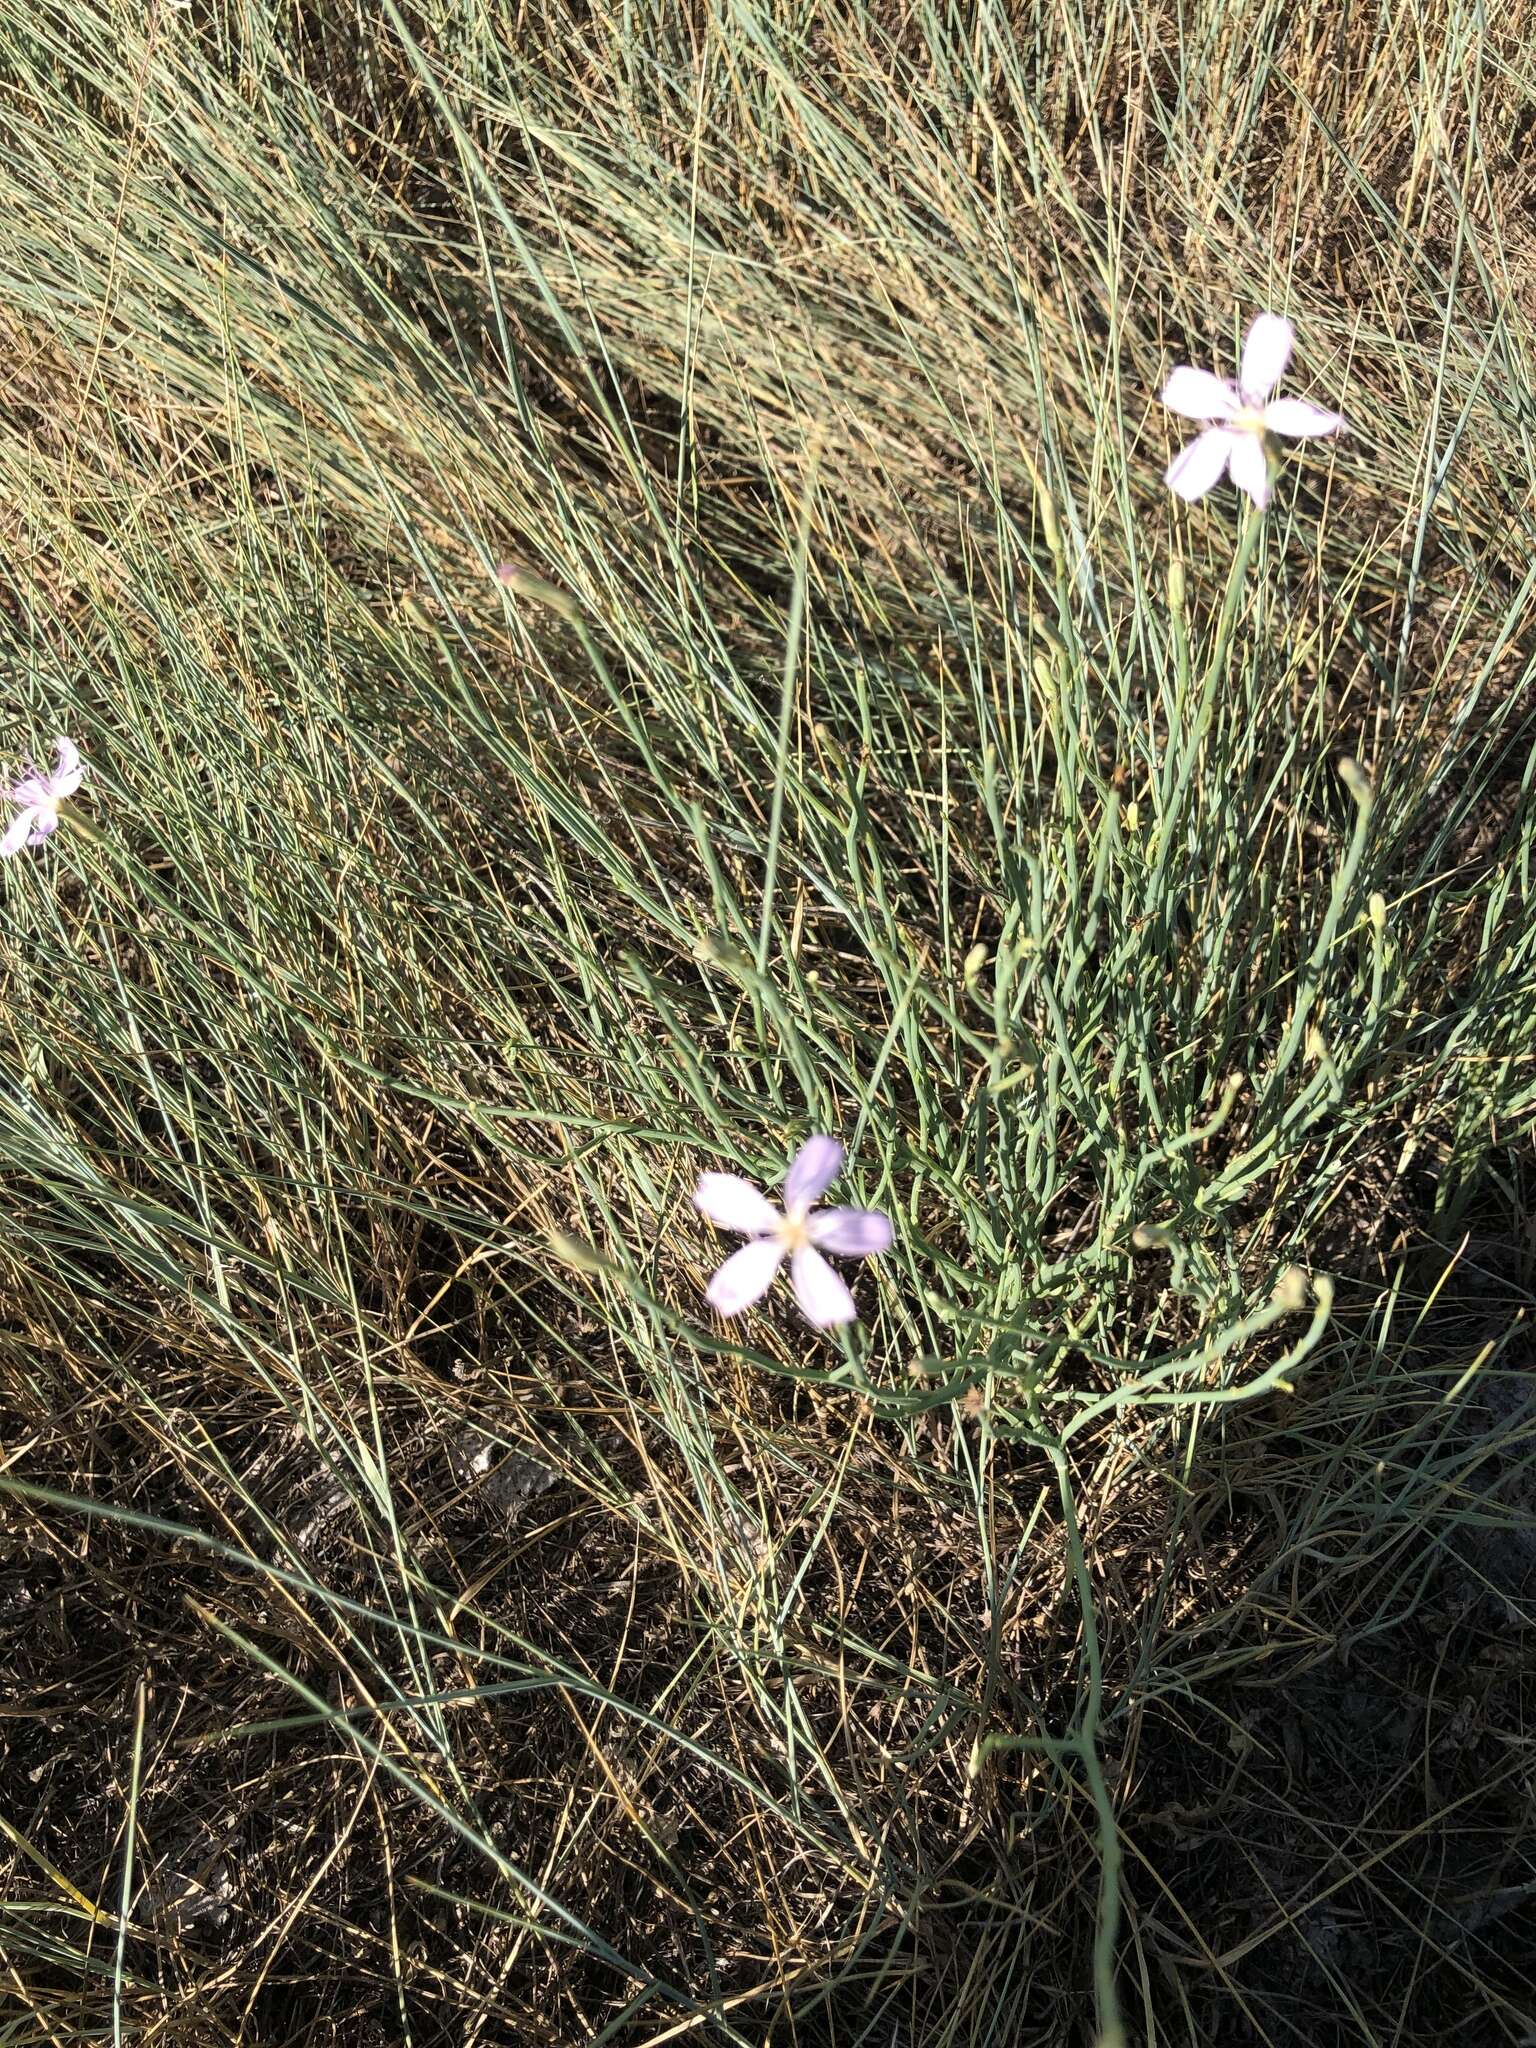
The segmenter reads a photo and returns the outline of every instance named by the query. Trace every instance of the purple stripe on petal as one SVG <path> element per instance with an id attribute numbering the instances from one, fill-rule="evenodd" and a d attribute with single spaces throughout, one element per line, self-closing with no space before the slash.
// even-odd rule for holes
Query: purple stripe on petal
<path id="1" fill-rule="evenodd" d="M 1226 470 L 1233 443 L 1239 437 L 1224 428 L 1212 427 L 1200 435 L 1176 456 L 1165 472 L 1165 483 L 1180 497 L 1191 502 L 1203 496 L 1218 483 Z"/>
<path id="2" fill-rule="evenodd" d="M 1242 354 L 1239 381 L 1244 398 L 1251 403 L 1259 403 L 1266 399 L 1283 374 L 1289 362 L 1294 342 L 1294 331 L 1289 320 L 1272 313 L 1263 313 L 1256 317 L 1247 331 Z"/>
<path id="3" fill-rule="evenodd" d="M 1286 437 L 1301 438 L 1333 435 L 1342 430 L 1345 424 L 1343 416 L 1323 409 L 1301 399 L 1279 399 L 1267 405 L 1263 413 L 1264 424 L 1269 430 Z"/>
<path id="4" fill-rule="evenodd" d="M 848 1207 L 835 1207 L 816 1212 L 808 1219 L 807 1228 L 813 1243 L 824 1250 L 845 1256 L 872 1256 L 888 1251 L 894 1238 L 890 1220 L 883 1213 Z"/>
<path id="5" fill-rule="evenodd" d="M 798 1304 L 807 1321 L 819 1330 L 857 1321 L 857 1311 L 852 1295 L 844 1282 L 813 1247 L 803 1245 L 793 1253 L 791 1260 L 791 1280 Z"/>
<path id="6" fill-rule="evenodd" d="M 715 1272 L 706 1290 L 706 1298 L 721 1316 L 733 1316 L 760 1299 L 770 1286 L 784 1255 L 784 1246 L 775 1237 L 752 1240 L 736 1252 Z"/>
<path id="7" fill-rule="evenodd" d="M 10 823 L 0 840 L 0 857 L 8 858 L 18 853 L 27 843 L 40 814 L 35 805 L 20 812 Z"/>
<path id="8" fill-rule="evenodd" d="M 1204 422 L 1229 419 L 1238 408 L 1237 394 L 1230 384 L 1213 373 L 1182 365 L 1172 371 L 1161 392 L 1161 401 L 1166 407 L 1184 417 Z"/>
<path id="9" fill-rule="evenodd" d="M 790 1165 L 783 1189 L 786 1208 L 814 1203 L 837 1176 L 843 1163 L 844 1149 L 838 1141 L 826 1135 L 816 1135 L 808 1139 Z"/>
<path id="10" fill-rule="evenodd" d="M 719 1172 L 702 1174 L 693 1196 L 694 1205 L 706 1217 L 719 1226 L 748 1236 L 765 1235 L 775 1230 L 781 1220 L 780 1212 L 757 1188 L 739 1176 Z"/>
<path id="11" fill-rule="evenodd" d="M 1264 446 L 1257 435 L 1242 434 L 1234 437 L 1229 460 L 1229 470 L 1232 482 L 1246 493 L 1259 509 L 1267 507 L 1270 495 L 1269 465 Z"/>

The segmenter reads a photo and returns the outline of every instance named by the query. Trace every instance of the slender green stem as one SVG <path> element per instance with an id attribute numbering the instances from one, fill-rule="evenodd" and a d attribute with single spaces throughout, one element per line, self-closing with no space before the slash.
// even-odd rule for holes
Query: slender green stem
<path id="1" fill-rule="evenodd" d="M 779 708 L 774 754 L 774 776 L 763 868 L 762 894 L 755 966 L 760 976 L 767 974 L 773 917 L 774 898 L 781 847 L 786 786 L 788 781 L 798 673 L 806 611 L 810 538 L 820 455 L 819 440 L 810 450 L 796 536 L 790 601 L 784 636 Z"/>

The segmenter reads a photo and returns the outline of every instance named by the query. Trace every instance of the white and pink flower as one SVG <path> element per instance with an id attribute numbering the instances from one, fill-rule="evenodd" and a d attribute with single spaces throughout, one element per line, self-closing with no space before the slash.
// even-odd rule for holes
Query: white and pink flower
<path id="1" fill-rule="evenodd" d="M 1180 416 L 1206 423 L 1206 430 L 1181 450 L 1165 472 L 1166 484 L 1188 502 L 1202 497 L 1226 475 L 1262 510 L 1268 505 L 1271 488 L 1266 437 L 1306 438 L 1336 435 L 1346 426 L 1343 416 L 1299 399 L 1276 399 L 1270 396 L 1289 364 L 1295 337 L 1291 323 L 1277 314 L 1257 315 L 1246 334 L 1237 382 L 1184 364 L 1172 370 L 1161 394 L 1162 403 Z"/>
<path id="2" fill-rule="evenodd" d="M 9 801 L 22 807 L 0 838 L 0 857 L 12 857 L 25 847 L 34 848 L 42 845 L 59 825 L 59 803 L 75 794 L 86 772 L 76 744 L 62 736 L 55 741 L 55 766 L 51 773 L 37 770 L 25 762 L 21 778 L 3 793 Z"/>
<path id="3" fill-rule="evenodd" d="M 838 1206 L 815 1211 L 813 1205 L 842 1169 L 845 1151 L 837 1140 L 820 1134 L 809 1139 L 791 1162 L 784 1182 L 782 1211 L 745 1178 L 716 1172 L 702 1174 L 693 1198 L 696 1207 L 711 1221 L 750 1240 L 719 1267 L 706 1290 L 706 1299 L 723 1316 L 734 1316 L 765 1295 L 785 1258 L 789 1258 L 791 1283 L 800 1310 L 813 1327 L 824 1329 L 858 1320 L 851 1290 L 821 1254 L 866 1258 L 888 1250 L 894 1237 L 890 1220 L 880 1212 Z"/>

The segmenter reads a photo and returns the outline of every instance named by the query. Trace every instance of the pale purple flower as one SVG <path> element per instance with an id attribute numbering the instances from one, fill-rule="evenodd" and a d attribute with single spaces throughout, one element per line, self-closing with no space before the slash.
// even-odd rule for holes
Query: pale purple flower
<path id="1" fill-rule="evenodd" d="M 693 1198 L 696 1207 L 713 1223 L 750 1239 L 715 1272 L 705 1296 L 722 1316 L 734 1316 L 766 1293 L 786 1255 L 789 1259 L 791 1283 L 801 1312 L 814 1327 L 823 1329 L 857 1320 L 856 1306 L 847 1285 L 822 1256 L 823 1250 L 845 1256 L 870 1256 L 888 1251 L 894 1236 L 889 1218 L 878 1212 L 837 1206 L 813 1212 L 813 1205 L 841 1171 L 844 1155 L 843 1145 L 829 1136 L 812 1136 L 792 1160 L 784 1183 L 782 1211 L 746 1179 L 727 1173 L 702 1174 Z"/>
<path id="2" fill-rule="evenodd" d="M 28 761 L 20 779 L 3 793 L 9 801 L 22 807 L 0 838 L 0 857 L 12 857 L 24 847 L 38 847 L 57 829 L 59 803 L 77 792 L 85 772 L 76 744 L 62 736 L 55 741 L 55 765 L 51 774 L 36 770 Z"/>
<path id="3" fill-rule="evenodd" d="M 1183 417 L 1207 423 L 1206 430 L 1181 450 L 1165 472 L 1165 483 L 1187 502 L 1200 498 L 1226 475 L 1262 510 L 1270 499 L 1270 481 L 1265 436 L 1271 434 L 1294 438 L 1334 435 L 1345 427 L 1343 416 L 1298 399 L 1274 399 L 1270 395 L 1287 368 L 1295 339 L 1291 322 L 1270 312 L 1256 316 L 1245 336 L 1239 375 L 1236 383 L 1183 364 L 1172 371 L 1161 394 L 1163 404 Z"/>

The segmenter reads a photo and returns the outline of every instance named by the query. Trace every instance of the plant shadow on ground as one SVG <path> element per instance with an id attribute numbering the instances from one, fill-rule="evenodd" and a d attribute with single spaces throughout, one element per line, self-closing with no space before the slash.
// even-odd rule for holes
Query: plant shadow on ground
<path id="1" fill-rule="evenodd" d="M 1101 1742 L 1125 1855 L 1124 2005 L 1162 2038 L 1241 2043 L 1519 2038 L 1533 2007 L 1529 1629 L 1536 1609 L 1526 1262 L 1511 1241 L 1483 1235 L 1412 1256 L 1392 1348 L 1365 1287 L 1340 1295 L 1339 1343 L 1272 1413 L 1237 1413 L 1174 1472 L 1120 1470 L 1084 1491 L 1084 1545 L 1098 1597 L 1109 1706 Z M 4 1589 L 8 1802 L 42 1867 L 109 1910 L 120 1878 L 128 1737 L 143 1679 L 139 1897 L 123 1962 L 137 2007 L 202 2005 L 199 2024 L 255 2044 L 395 2041 L 407 1983 L 413 2040 L 558 2041 L 597 2023 L 636 2043 L 666 2031 L 651 2011 L 623 2025 L 620 1972 L 519 1940 L 515 1890 L 486 1906 L 484 1855 L 371 1758 L 347 1755 L 331 1713 L 366 1701 L 390 1660 L 373 1621 L 262 1580 L 175 1538 L 11 1503 Z M 577 1786 L 596 1852 L 563 1902 L 660 1977 L 697 1986 L 713 1973 L 728 2029 L 703 2019 L 701 2037 L 825 2045 L 1066 2040 L 1089 2024 L 1082 1998 L 1097 1862 L 1090 1814 L 1071 1780 L 1038 1760 L 998 1759 L 967 1789 L 966 1635 L 984 1644 L 994 1618 L 949 1594 L 980 1562 L 943 1486 L 924 1488 L 975 1425 L 949 1414 L 904 1446 L 881 1424 L 865 1435 L 795 1629 L 753 1650 L 768 1698 L 793 1671 L 801 1710 L 863 1788 L 862 1825 L 884 1816 L 888 1907 L 860 1921 L 860 1884 L 810 1979 L 766 1987 L 774 1944 L 817 1952 L 791 1877 L 807 1845 L 722 1787 L 717 1770 L 579 1712 L 550 1680 L 468 1697 L 502 1678 L 442 1649 L 422 1667 L 456 1717 L 452 1769 L 476 1828 L 535 1873 L 570 1826 Z M 748 1701 L 719 1684 L 679 1711 L 678 1675 L 712 1651 L 696 1585 L 614 1503 L 658 1502 L 664 1463 L 591 1391 L 474 1370 L 385 1400 L 391 1459 L 422 1575 L 525 1644 L 528 1670 L 575 1647 L 627 1699 L 673 1699 L 672 1728 L 746 1758 L 767 1732 Z M 367 1599 L 371 1572 L 352 1491 L 275 1434 L 225 1453 L 330 1595 Z M 1000 1621 L 996 1720 L 1061 1726 L 1072 1709 L 1075 1628 L 1057 1527 L 1035 1524 L 1032 1573 Z M 816 1672 L 817 1614 L 832 1614 L 857 1571 L 861 1623 L 886 1613 L 908 1674 L 946 1673 L 918 1705 L 956 1724 L 948 1768 L 887 1697 L 861 1711 L 852 1671 Z M 208 1526 L 208 1491 L 82 1406 L 65 1433 L 89 1444 L 96 1490 L 168 1525 Z M 756 1826 L 765 1949 L 742 1947 L 741 1858 L 721 1846 Z M 1008 1452 L 998 1500 L 1021 1500 L 1046 1483 L 1026 1452 Z M 233 1640 L 254 1644 L 310 1690 L 312 1713 Z M 736 1562 L 743 1613 L 764 1531 L 742 1528 Z M 418 1742 L 396 1752 L 430 1786 L 433 1749 Z M 838 1883 L 820 1869 L 816 1912 L 837 1913 Z M 745 1389 L 762 1423 L 782 1399 Z M 915 1784 L 889 1775 L 905 1742 Z M 984 2011 L 967 2005 L 979 1972 L 990 1987 Z M 848 1416 L 818 1417 L 834 1443 Z"/>
<path id="2" fill-rule="evenodd" d="M 1195 2038 L 1231 2042 L 1524 2039 L 1536 2018 L 1536 1893 L 1530 1833 L 1531 1628 L 1536 1624 L 1536 1503 L 1531 1453 L 1536 1411 L 1531 1371 L 1529 1255 L 1509 1238 L 1468 1242 L 1407 1347 L 1407 1367 L 1341 1458 L 1336 1438 L 1325 1461 L 1306 1435 L 1306 1398 L 1262 1440 L 1263 1471 L 1245 1470 L 1242 1450 L 1209 1477 L 1232 1495 L 1231 1525 L 1257 1524 L 1262 1562 L 1227 1630 L 1215 1619 L 1209 1676 L 1188 1697 L 1150 1705 L 1135 1737 L 1136 1794 L 1128 1888 L 1154 1985 L 1176 1986 Z M 1305 1514 L 1282 1525 L 1271 1502 L 1296 1477 L 1310 1492 Z M 1486 1345 L 1493 1361 L 1470 1371 Z"/>
<path id="3" fill-rule="evenodd" d="M 16 387 L 0 436 L 3 649 L 30 736 L 78 726 L 93 764 L 89 820 L 1 892 L 0 2039 L 10 2048 L 121 2038 L 167 2048 L 539 2048 L 707 2040 L 752 2048 L 1087 2048 L 1103 1842 L 1082 1770 L 977 1738 L 1060 1734 L 1082 1710 L 1084 1633 L 1062 1500 L 1039 1448 L 993 1437 L 995 1388 L 897 1420 L 913 1371 L 1038 1324 L 1069 1402 L 1175 1346 L 1186 1407 L 1107 1414 L 1071 1448 L 1106 1693 L 1098 1743 L 1122 1855 L 1119 1992 L 1129 2038 L 1158 2044 L 1522 2042 L 1533 2025 L 1529 1755 L 1533 1530 L 1522 1160 L 1533 1070 L 1526 209 L 1521 9 L 1489 35 L 1472 10 L 1072 10 L 531 7 L 510 36 L 492 8 L 221 10 L 0 0 L 0 71 L 15 87 L 0 156 L 0 263 Z M 710 1245 L 685 1204 L 698 1165 L 754 1162 L 835 1117 L 860 1123 L 855 1196 L 904 1206 L 884 1279 L 859 1278 L 885 1409 L 863 1403 L 775 1301 L 734 1350 L 695 1318 Z M 1156 382 L 1174 356 L 1224 361 L 1236 312 L 1291 306 L 1308 375 L 1337 377 L 1359 429 L 1343 456 L 1296 465 L 1263 526 L 1168 507 Z M 1253 1363 L 1199 1347 L 1293 1263 L 1342 1276 L 1328 1338 L 1284 1396 L 1221 1408 Z M 1473 1235 L 1405 1253 L 1444 1204 L 1486 1200 Z M 1183 1291 L 1133 1229 L 1166 1222 L 1190 1252 Z M 1212 1110 L 1241 1065 L 1255 1084 L 1212 1147 Z M 555 1230 L 603 1247 L 573 1280 Z"/>

